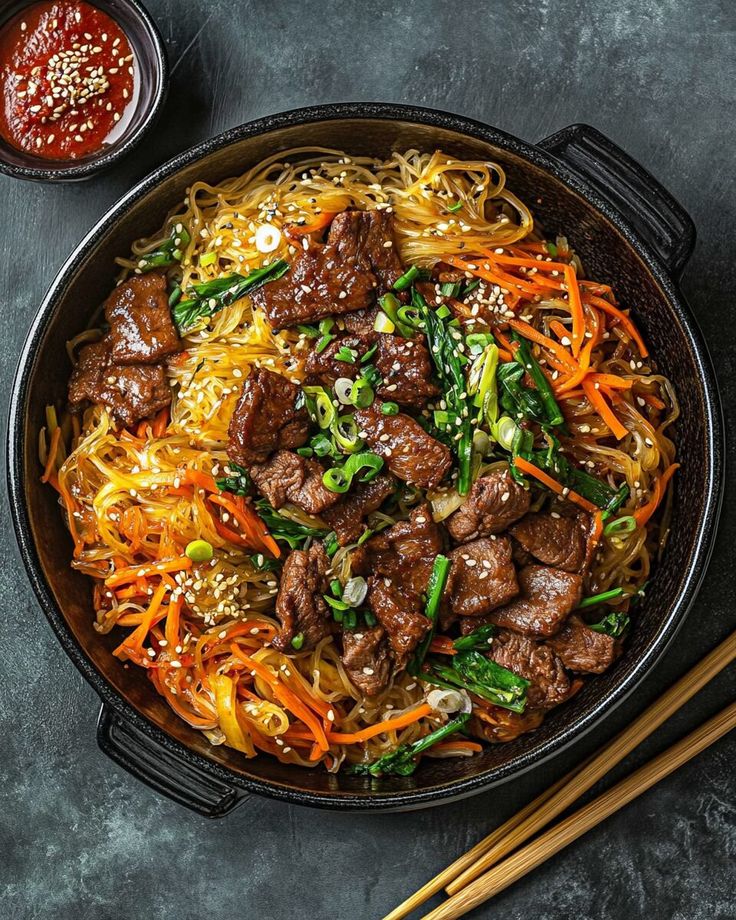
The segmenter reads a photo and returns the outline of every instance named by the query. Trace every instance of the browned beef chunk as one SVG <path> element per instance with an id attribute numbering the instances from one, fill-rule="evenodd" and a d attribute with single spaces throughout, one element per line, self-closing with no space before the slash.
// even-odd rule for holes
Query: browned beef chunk
<path id="1" fill-rule="evenodd" d="M 557 634 L 547 641 L 547 645 L 551 648 L 569 670 L 580 672 L 601 673 L 608 669 L 618 656 L 620 649 L 620 643 L 612 637 L 591 629 L 577 616 L 570 616 Z"/>
<path id="2" fill-rule="evenodd" d="M 469 617 L 481 616 L 508 602 L 520 592 L 512 559 L 510 541 L 504 537 L 491 538 L 482 538 L 457 548 L 449 554 L 452 564 L 446 587 L 445 595 L 454 614 L 458 616 Z"/>
<path id="3" fill-rule="evenodd" d="M 180 350 L 180 340 L 172 320 L 168 299 L 166 279 L 162 273 L 153 273 L 133 276 L 115 288 L 109 296 L 104 306 L 106 319 L 110 325 L 110 335 L 112 359 L 116 364 L 151 364 L 159 362 L 165 357 Z"/>
<path id="4" fill-rule="evenodd" d="M 371 407 L 355 411 L 355 418 L 371 450 L 383 457 L 389 469 L 397 478 L 423 488 L 436 488 L 452 466 L 452 458 L 448 448 L 430 435 L 412 418 L 402 413 L 390 416 L 383 414 L 375 402 Z"/>
<path id="5" fill-rule="evenodd" d="M 281 623 L 281 629 L 273 640 L 273 645 L 282 651 L 287 650 L 293 638 L 301 633 L 304 638 L 303 649 L 311 648 L 329 633 L 330 614 L 322 595 L 329 589 L 326 574 L 330 562 L 321 543 L 313 543 L 307 551 L 293 550 L 287 558 L 282 571 L 276 605 L 276 614 Z"/>
<path id="6" fill-rule="evenodd" d="M 465 503 L 446 521 L 447 528 L 455 541 L 461 543 L 502 532 L 527 512 L 530 504 L 530 495 L 525 489 L 514 481 L 507 469 L 497 469 L 476 480 Z"/>
<path id="7" fill-rule="evenodd" d="M 498 707 L 487 710 L 476 707 L 474 716 L 468 721 L 468 731 L 477 737 L 492 743 L 508 742 L 522 734 L 536 729 L 544 719 L 544 711 L 540 709 L 527 709 L 522 713 L 517 713 Z"/>
<path id="8" fill-rule="evenodd" d="M 367 696 L 374 696 L 384 690 L 390 681 L 391 661 L 384 628 L 378 625 L 374 627 L 362 627 L 357 630 L 343 630 L 342 637 L 343 652 L 341 657 L 349 678 L 356 688 Z"/>
<path id="9" fill-rule="evenodd" d="M 337 215 L 333 221 L 325 244 L 310 242 L 307 249 L 299 249 L 292 262 L 289 270 L 282 278 L 265 285 L 253 294 L 253 301 L 263 309 L 272 327 L 280 328 L 302 323 L 310 323 L 331 315 L 339 315 L 371 307 L 379 293 L 389 288 L 403 272 L 392 234 L 392 217 L 382 211 L 347 211 Z"/>
<path id="10" fill-rule="evenodd" d="M 344 326 L 346 332 L 360 335 L 375 339 L 378 334 L 374 330 L 375 319 L 380 311 L 380 305 L 376 304 L 369 308 L 343 315 L 338 322 Z"/>
<path id="11" fill-rule="evenodd" d="M 528 514 L 510 528 L 510 532 L 523 548 L 542 563 L 570 572 L 581 572 L 588 556 L 588 539 L 591 527 L 590 515 L 582 512 L 574 516 L 561 515 L 557 512 Z"/>
<path id="12" fill-rule="evenodd" d="M 579 602 L 582 590 L 582 579 L 579 575 L 540 565 L 528 565 L 521 569 L 518 576 L 521 595 L 505 607 L 498 608 L 490 615 L 493 623 L 527 635 L 547 637 L 556 634 L 566 618 Z"/>
<path id="13" fill-rule="evenodd" d="M 570 692 L 570 682 L 561 661 L 547 645 L 510 631 L 501 630 L 493 642 L 488 657 L 503 667 L 530 681 L 530 685 L 527 692 L 527 704 L 530 709 L 546 709 L 556 706 L 567 698 Z"/>
<path id="14" fill-rule="evenodd" d="M 368 604 L 387 633 L 396 668 L 401 669 L 405 666 L 411 654 L 430 628 L 430 622 L 421 611 L 421 603 L 419 595 L 388 578 L 374 576 L 369 579 Z"/>
<path id="15" fill-rule="evenodd" d="M 354 334 L 346 333 L 337 337 L 321 352 L 311 351 L 305 363 L 304 370 L 310 383 L 318 382 L 331 388 L 337 379 L 343 377 L 354 379 L 359 376 L 364 369 L 364 365 L 360 363 L 360 359 L 369 349 L 373 343 L 373 338 L 367 335 Z M 342 347 L 350 349 L 355 356 L 354 363 L 340 359 L 335 356 Z"/>
<path id="16" fill-rule="evenodd" d="M 429 399 L 439 394 L 439 389 L 432 381 L 433 366 L 427 348 L 420 341 L 409 339 L 394 335 L 381 335 L 378 342 L 375 364 L 383 379 L 377 390 L 378 395 L 384 399 L 396 402 L 405 406 L 422 408 Z"/>
<path id="17" fill-rule="evenodd" d="M 308 439 L 308 415 L 305 406 L 296 407 L 301 389 L 284 376 L 261 367 L 256 367 L 250 372 L 230 421 L 228 455 L 232 461 L 242 466 L 263 462 L 275 450 L 301 447 Z"/>
<path id="18" fill-rule="evenodd" d="M 359 211 L 350 210 L 338 214 L 332 222 L 327 242 L 334 245 L 342 257 L 348 259 L 362 255 L 368 263 L 377 280 L 378 293 L 382 294 L 389 290 L 404 272 L 393 233 L 393 216 L 384 210 Z"/>
<path id="19" fill-rule="evenodd" d="M 325 521 L 334 531 L 341 546 L 357 541 L 364 529 L 364 519 L 371 513 L 377 510 L 395 489 L 395 480 L 389 474 L 381 473 L 374 479 L 364 483 L 359 482 L 356 488 L 352 488 L 340 503 L 325 511 L 323 515 Z"/>
<path id="20" fill-rule="evenodd" d="M 112 340 L 107 336 L 99 342 L 84 346 L 80 351 L 77 364 L 70 378 L 68 390 L 69 405 L 72 411 L 79 411 L 86 401 L 106 406 L 117 425 L 130 426 L 169 405 L 171 401 L 171 391 L 162 365 L 137 365 L 125 366 L 114 363 L 111 356 Z"/>
<path id="21" fill-rule="evenodd" d="M 322 482 L 323 469 L 318 462 L 285 450 L 279 450 L 264 464 L 255 465 L 250 468 L 251 476 L 255 485 L 268 500 L 274 508 L 278 509 L 288 502 L 300 508 L 311 515 L 318 515 L 339 501 L 340 495 L 327 489 Z"/>
<path id="22" fill-rule="evenodd" d="M 368 540 L 351 555 L 352 570 L 359 575 L 381 575 L 408 588 L 418 596 L 425 591 L 437 554 L 443 551 L 443 541 L 441 529 L 433 521 L 429 505 L 423 504 L 413 510 L 409 518 L 398 523 Z"/>

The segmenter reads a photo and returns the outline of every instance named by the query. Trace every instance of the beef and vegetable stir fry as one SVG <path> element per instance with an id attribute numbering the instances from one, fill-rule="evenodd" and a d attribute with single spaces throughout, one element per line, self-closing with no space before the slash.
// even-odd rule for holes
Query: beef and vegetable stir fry
<path id="1" fill-rule="evenodd" d="M 72 565 L 93 578 L 96 628 L 127 630 L 114 655 L 141 667 L 173 710 L 215 744 L 227 744 L 249 757 L 264 751 L 286 762 L 376 776 L 411 774 L 422 757 L 468 756 L 532 730 L 620 656 L 653 561 L 666 540 L 674 448 L 666 433 L 679 411 L 670 384 L 657 370 L 631 317 L 608 285 L 589 280 L 566 237 L 545 238 L 496 165 L 411 152 L 382 161 L 325 153 L 277 157 L 218 187 L 196 184 L 158 237 L 138 242 L 103 310 L 104 319 L 74 342 L 75 363 L 62 416 L 51 406 L 41 450 L 45 479 L 58 490 L 74 544 Z"/>

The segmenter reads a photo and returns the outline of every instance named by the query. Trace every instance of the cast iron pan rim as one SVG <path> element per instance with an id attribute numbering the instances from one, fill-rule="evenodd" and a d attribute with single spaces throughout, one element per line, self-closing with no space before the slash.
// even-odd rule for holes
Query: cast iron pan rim
<path id="1" fill-rule="evenodd" d="M 8 480 L 11 510 L 21 555 L 39 602 L 65 651 L 105 704 L 167 750 L 220 781 L 252 792 L 299 804 L 338 809 L 405 809 L 465 797 L 538 765 L 582 737 L 633 691 L 669 647 L 694 601 L 707 567 L 720 508 L 723 476 L 723 424 L 717 386 L 711 361 L 696 321 L 673 280 L 648 246 L 633 232 L 624 219 L 583 180 L 546 152 L 486 125 L 451 113 L 418 107 L 378 103 L 340 103 L 298 109 L 252 121 L 199 144 L 158 167 L 115 204 L 78 245 L 59 272 L 43 300 L 21 352 L 11 399 L 8 436 Z M 272 780 L 247 778 L 196 753 L 149 721 L 117 693 L 97 669 L 70 631 L 45 579 L 31 534 L 23 487 L 23 438 L 24 410 L 34 355 L 70 278 L 94 248 L 99 235 L 107 231 L 131 206 L 163 180 L 183 167 L 234 142 L 270 131 L 309 123 L 344 119 L 406 121 L 454 131 L 497 145 L 528 160 L 551 173 L 601 212 L 621 233 L 651 271 L 685 331 L 698 368 L 706 415 L 707 493 L 703 515 L 698 523 L 693 563 L 657 639 L 634 668 L 603 702 L 596 703 L 574 726 L 567 727 L 537 750 L 521 755 L 516 762 L 464 780 L 448 781 L 427 789 L 390 792 L 314 793 Z"/>
<path id="2" fill-rule="evenodd" d="M 168 95 L 169 83 L 169 68 L 166 48 L 158 27 L 148 11 L 138 0 L 123 0 L 140 18 L 141 24 L 146 30 L 146 37 L 153 50 L 156 61 L 155 90 L 154 97 L 144 118 L 133 133 L 122 143 L 113 145 L 108 152 L 96 155 L 79 164 L 56 168 L 45 168 L 41 166 L 25 166 L 9 164 L 0 159 L 0 172 L 14 178 L 42 182 L 56 183 L 73 182 L 89 178 L 108 169 L 121 158 L 128 154 L 139 144 L 160 115 Z M 42 310 L 46 303 L 46 297 L 42 305 Z"/>

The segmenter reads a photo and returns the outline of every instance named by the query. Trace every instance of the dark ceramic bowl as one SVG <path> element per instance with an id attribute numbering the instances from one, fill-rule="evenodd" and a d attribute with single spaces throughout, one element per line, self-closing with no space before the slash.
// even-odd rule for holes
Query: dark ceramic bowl
<path id="1" fill-rule="evenodd" d="M 722 431 L 719 399 L 712 367 L 697 326 L 676 283 L 694 243 L 694 227 L 685 212 L 651 176 L 591 127 L 574 126 L 531 146 L 485 125 L 441 112 L 391 105 L 349 104 L 303 109 L 248 123 L 187 151 L 154 172 L 113 207 L 78 246 L 46 294 L 24 347 L 13 391 L 8 444 L 10 496 L 20 548 L 37 596 L 61 644 L 103 700 L 98 729 L 99 744 L 113 759 L 163 793 L 206 815 L 224 815 L 250 791 L 301 804 L 348 809 L 410 809 L 476 793 L 542 762 L 580 736 L 611 711 L 645 677 L 676 635 L 703 577 L 719 512 L 722 472 Z M 126 669 L 110 654 L 118 639 L 94 633 L 90 581 L 69 568 L 72 546 L 52 490 L 40 484 L 36 447 L 46 404 L 64 397 L 69 370 L 65 357 L 65 341 L 82 330 L 113 284 L 115 255 L 127 253 L 133 239 L 156 230 L 195 180 L 214 182 L 244 171 L 276 150 L 305 145 L 341 148 L 352 154 L 386 155 L 393 149 L 440 147 L 455 156 L 496 160 L 507 170 L 509 186 L 533 206 L 549 231 L 567 233 L 593 277 L 614 284 L 624 306 L 630 306 L 663 372 L 674 382 L 683 409 L 676 436 L 683 465 L 677 476 L 671 536 L 622 656 L 608 672 L 591 680 L 571 702 L 551 712 L 537 731 L 468 759 L 424 761 L 412 777 L 371 780 L 284 765 L 266 756 L 247 761 L 228 747 L 215 747 L 176 717 L 137 668 Z"/>
<path id="2" fill-rule="evenodd" d="M 157 27 L 146 9 L 136 0 L 90 0 L 91 4 L 106 13 L 118 23 L 127 36 L 137 63 L 136 76 L 138 95 L 134 109 L 123 131 L 115 141 L 93 154 L 74 160 L 50 160 L 35 156 L 29 152 L 18 150 L 0 136 L 0 171 L 15 178 L 49 182 L 69 182 L 87 179 L 110 167 L 138 144 L 159 116 L 167 95 L 169 78 L 166 49 Z M 26 7 L 38 0 L 11 0 L 0 13 L 0 29 Z"/>

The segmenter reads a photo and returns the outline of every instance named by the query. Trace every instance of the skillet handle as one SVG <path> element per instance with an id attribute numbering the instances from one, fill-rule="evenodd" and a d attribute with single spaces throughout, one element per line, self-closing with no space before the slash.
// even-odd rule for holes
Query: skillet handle
<path id="1" fill-rule="evenodd" d="M 98 717 L 97 730 L 98 745 L 105 754 L 132 775 L 156 791 L 203 816 L 210 818 L 219 818 L 234 810 L 248 795 L 205 774 L 193 765 L 184 762 L 178 757 L 119 716 L 103 703 Z"/>
<path id="2" fill-rule="evenodd" d="M 560 160 L 579 176 L 590 183 L 600 195 L 616 208 L 632 227 L 656 253 L 671 275 L 679 277 L 694 247 L 696 235 L 694 224 L 689 215 L 662 185 L 637 162 L 596 129 L 584 124 L 574 124 L 540 141 L 537 145 Z"/>

